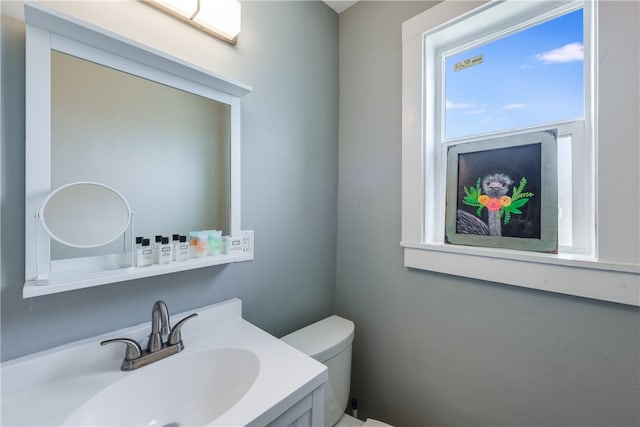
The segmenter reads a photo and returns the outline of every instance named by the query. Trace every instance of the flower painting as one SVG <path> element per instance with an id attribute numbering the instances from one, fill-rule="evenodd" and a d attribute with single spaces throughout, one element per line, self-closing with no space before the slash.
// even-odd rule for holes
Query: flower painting
<path id="1" fill-rule="evenodd" d="M 478 218 L 482 218 L 482 213 L 484 208 L 488 209 L 489 223 L 488 235 L 501 236 L 501 231 L 500 220 L 506 225 L 510 222 L 512 214 L 523 214 L 522 209 L 534 195 L 532 192 L 524 192 L 523 190 L 527 183 L 526 177 L 522 177 L 518 186 L 513 188 L 511 196 L 500 194 L 493 194 L 494 198 L 482 192 L 489 192 L 502 191 L 504 183 L 509 185 L 513 182 L 509 176 L 501 174 L 493 174 L 482 178 L 478 178 L 476 185 L 468 188 L 464 186 L 464 196 L 462 200 L 463 204 L 477 208 L 476 215 Z M 458 232 L 465 232 L 462 224 L 458 228 Z M 469 233 L 472 234 L 486 234 L 484 233 Z M 493 190 L 498 187 L 501 190 Z M 490 220 L 495 217 L 496 221 Z M 458 213 L 459 216 L 464 214 Z"/>
<path id="2" fill-rule="evenodd" d="M 557 178 L 555 154 L 555 132 L 537 132 L 515 137 L 507 137 L 450 147 L 448 154 L 446 226 L 445 235 L 447 243 L 520 249 L 555 251 L 557 246 Z"/>

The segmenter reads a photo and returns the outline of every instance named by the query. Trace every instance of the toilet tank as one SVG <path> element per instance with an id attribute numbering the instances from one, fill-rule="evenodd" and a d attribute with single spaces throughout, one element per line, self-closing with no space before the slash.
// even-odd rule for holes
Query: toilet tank
<path id="1" fill-rule="evenodd" d="M 281 338 L 285 342 L 327 366 L 328 370 L 328 380 L 325 386 L 325 424 L 331 426 L 335 424 L 345 411 L 349 398 L 351 371 L 352 342 L 354 335 L 354 322 L 334 315 L 303 328 Z"/>

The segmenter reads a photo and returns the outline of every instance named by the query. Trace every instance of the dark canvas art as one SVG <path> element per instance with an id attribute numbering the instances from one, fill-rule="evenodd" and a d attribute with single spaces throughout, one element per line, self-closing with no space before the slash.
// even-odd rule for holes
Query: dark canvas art
<path id="1" fill-rule="evenodd" d="M 540 238 L 541 216 L 540 194 L 541 184 L 541 144 L 531 144 L 522 146 L 460 154 L 458 158 L 458 196 L 456 232 L 460 234 L 471 234 L 526 238 Z"/>
<path id="2" fill-rule="evenodd" d="M 555 252 L 557 248 L 557 176 L 556 133 L 552 130 L 451 146 L 448 151 L 447 172 L 447 198 L 445 235 L 447 243 L 515 249 Z"/>

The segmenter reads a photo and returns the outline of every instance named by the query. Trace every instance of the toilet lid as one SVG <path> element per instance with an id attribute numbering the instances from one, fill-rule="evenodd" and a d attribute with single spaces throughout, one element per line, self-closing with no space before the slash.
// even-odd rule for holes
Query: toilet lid
<path id="1" fill-rule="evenodd" d="M 281 338 L 285 342 L 317 360 L 322 362 L 335 355 L 352 343 L 354 335 L 354 322 L 335 315 L 334 315 L 303 328 Z"/>

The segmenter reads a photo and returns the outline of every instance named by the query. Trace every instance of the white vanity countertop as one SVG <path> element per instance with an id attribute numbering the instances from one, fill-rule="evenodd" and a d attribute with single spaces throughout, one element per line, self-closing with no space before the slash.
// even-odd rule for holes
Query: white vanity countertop
<path id="1" fill-rule="evenodd" d="M 125 337 L 135 339 L 144 345 L 150 329 L 150 322 L 140 325 L 67 345 L 7 362 L 2 364 L 2 391 L 1 426 L 45 426 L 62 425 L 73 412 L 97 393 L 136 371 L 122 372 L 120 368 L 124 354 L 124 345 L 110 345 L 102 347 L 98 344 L 105 339 Z M 240 348 L 253 352 L 259 359 L 260 367 L 257 379 L 246 394 L 231 408 L 209 425 L 265 425 L 325 382 L 328 374 L 325 366 L 241 318 L 241 300 L 233 300 L 170 316 L 172 324 L 195 311 L 200 315 L 188 321 L 182 329 L 185 348 L 181 353 L 155 363 L 159 365 L 173 358 L 214 348 Z"/>

